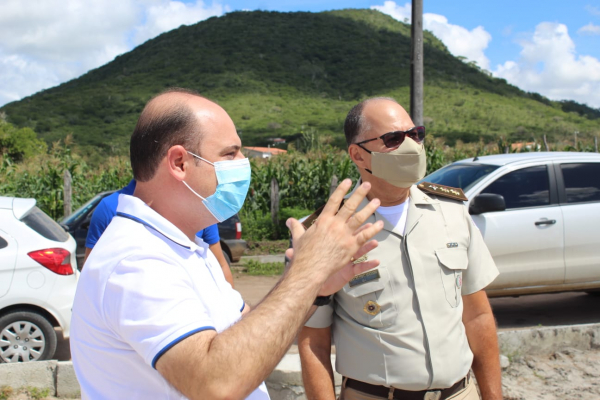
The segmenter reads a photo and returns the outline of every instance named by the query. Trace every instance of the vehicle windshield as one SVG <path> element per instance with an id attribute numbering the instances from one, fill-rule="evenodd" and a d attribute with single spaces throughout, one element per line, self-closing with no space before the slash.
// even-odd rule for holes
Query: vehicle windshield
<path id="1" fill-rule="evenodd" d="M 66 217 L 59 221 L 62 225 L 68 225 L 74 221 L 76 221 L 80 216 L 85 214 L 92 208 L 96 206 L 96 204 L 104 197 L 101 195 L 97 195 L 90 200 L 75 211 L 70 215 Z"/>
<path id="2" fill-rule="evenodd" d="M 494 165 L 478 164 L 452 164 L 446 167 L 440 169 L 425 177 L 422 181 L 439 184 L 452 187 L 460 188 L 465 192 L 482 179 L 488 175 L 499 167 Z"/>

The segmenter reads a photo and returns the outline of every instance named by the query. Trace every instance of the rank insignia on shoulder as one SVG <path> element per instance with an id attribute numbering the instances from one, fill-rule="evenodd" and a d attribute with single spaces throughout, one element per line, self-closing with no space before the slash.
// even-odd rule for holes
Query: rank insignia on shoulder
<path id="1" fill-rule="evenodd" d="M 305 220 L 301 222 L 305 229 L 307 229 L 314 224 L 322 212 L 325 207 L 325 205 L 319 208 L 305 219 Z M 346 200 L 342 200 L 342 201 L 339 208 L 341 209 L 345 201 Z"/>
<path id="2" fill-rule="evenodd" d="M 426 193 L 433 194 L 438 196 L 450 198 L 455 200 L 466 201 L 468 200 L 464 193 L 462 189 L 426 182 L 421 182 L 417 187 L 422 191 Z"/>

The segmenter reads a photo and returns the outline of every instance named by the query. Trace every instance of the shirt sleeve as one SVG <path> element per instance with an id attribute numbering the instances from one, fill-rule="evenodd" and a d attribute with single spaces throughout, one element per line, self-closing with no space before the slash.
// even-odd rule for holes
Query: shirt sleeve
<path id="1" fill-rule="evenodd" d="M 117 334 L 119 338 L 129 344 L 146 362 L 154 368 L 159 358 L 174 345 L 194 334 L 206 330 L 215 330 L 215 325 L 205 305 L 196 292 L 184 268 L 165 259 L 143 259 L 135 255 L 122 260 L 111 274 L 106 285 L 103 300 L 104 319 L 109 327 Z"/>
<path id="2" fill-rule="evenodd" d="M 202 235 L 196 235 L 201 237 L 205 243 L 206 243 L 210 245 L 220 242 L 220 238 L 217 223 L 206 228 L 202 231 Z"/>
<path id="3" fill-rule="evenodd" d="M 332 325 L 333 319 L 335 296 L 330 303 L 326 305 L 317 307 L 317 309 L 314 313 L 304 325 L 311 328 L 326 328 Z"/>
<path id="4" fill-rule="evenodd" d="M 468 295 L 483 289 L 489 285 L 499 274 L 498 270 L 479 229 L 475 224 L 464 206 L 466 222 L 469 230 L 470 240 L 468 251 L 468 268 L 463 274 L 462 295 Z"/>
<path id="5" fill-rule="evenodd" d="M 95 246 L 100 237 L 116 214 L 116 203 L 112 207 L 112 199 L 115 194 L 112 194 L 102 200 L 93 212 L 86 238 L 85 246 L 91 249 Z"/>

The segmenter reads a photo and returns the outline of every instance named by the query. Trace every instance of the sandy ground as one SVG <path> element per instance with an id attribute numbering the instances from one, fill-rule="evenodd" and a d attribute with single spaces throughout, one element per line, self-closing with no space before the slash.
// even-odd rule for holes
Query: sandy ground
<path id="1" fill-rule="evenodd" d="M 573 399 L 592 400 L 600 400 L 600 350 L 588 351 L 584 352 L 579 350 L 571 349 L 548 356 L 531 357 L 527 356 L 521 359 L 511 360 L 509 367 L 503 370 L 503 391 L 505 400 L 569 400 Z M 41 397 L 32 397 L 23 392 L 6 397 L 10 400 L 30 400 Z M 55 400 L 55 397 L 45 397 L 46 400 Z"/>
<path id="2" fill-rule="evenodd" d="M 508 400 L 527 400 L 531 399 L 550 400 L 565 400 L 575 399 L 596 400 L 600 399 L 600 350 L 590 351 L 584 351 L 570 349 L 543 357 L 526 357 L 512 361 L 509 367 L 503 370 L 503 390 L 504 398 Z"/>
<path id="3" fill-rule="evenodd" d="M 569 400 L 573 399 L 600 400 L 600 349 L 586 352 L 570 349 L 547 356 L 526 356 L 522 358 L 510 360 L 510 365 L 503 370 L 503 392 L 505 400 Z M 599 299 L 581 294 L 565 294 L 564 297 L 524 297 L 514 304 L 515 299 L 493 299 L 491 304 L 501 311 L 504 304 L 507 311 L 515 312 L 516 304 L 523 305 L 526 300 L 532 310 L 546 309 L 549 301 L 567 302 L 572 314 L 573 306 L 570 302 L 578 301 L 578 306 L 588 310 L 597 309 Z M 251 276 L 241 273 L 234 273 L 234 284 L 249 304 L 256 305 L 278 281 L 279 277 Z M 517 313 L 509 316 L 497 315 L 501 326 L 505 324 L 509 327 L 519 326 L 522 315 Z M 0 399 L 21 400 L 40 399 L 39 395 L 34 397 L 30 396 L 26 393 L 15 393 L 5 397 L 0 389 Z M 60 359 L 69 360 L 68 340 L 59 344 Z M 540 317 L 534 312 L 525 325 L 534 326 L 543 322 L 546 326 L 551 321 L 539 320 Z M 536 302 L 544 303 L 546 307 L 537 307 Z M 554 310 L 553 317 L 554 323 L 556 318 L 555 308 L 549 307 Z M 54 400 L 54 396 L 41 399 Z M 569 319 L 561 322 L 572 323 Z M 295 345 L 290 351 L 296 352 Z M 584 322 L 599 322 L 595 320 L 589 321 Z"/>

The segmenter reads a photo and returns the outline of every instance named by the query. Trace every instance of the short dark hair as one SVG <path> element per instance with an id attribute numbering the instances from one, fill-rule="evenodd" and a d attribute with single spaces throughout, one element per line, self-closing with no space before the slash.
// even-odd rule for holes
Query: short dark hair
<path id="1" fill-rule="evenodd" d="M 362 131 L 366 129 L 365 122 L 363 116 L 363 111 L 366 104 L 371 101 L 376 100 L 388 100 L 397 103 L 397 101 L 390 97 L 374 97 L 362 101 L 353 107 L 349 112 L 345 120 L 344 126 L 344 130 L 346 141 L 348 146 L 350 146 L 362 132 Z"/>
<path id="2" fill-rule="evenodd" d="M 130 159 L 135 181 L 145 182 L 153 178 L 160 162 L 166 155 L 169 148 L 176 145 L 181 145 L 187 149 L 198 151 L 201 137 L 197 121 L 191 108 L 184 101 L 176 101 L 165 107 L 154 106 L 153 102 L 157 97 L 169 93 L 181 93 L 204 98 L 196 92 L 180 88 L 170 88 L 155 96 L 147 103 L 139 118 L 130 140 Z"/>

